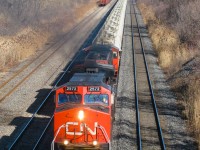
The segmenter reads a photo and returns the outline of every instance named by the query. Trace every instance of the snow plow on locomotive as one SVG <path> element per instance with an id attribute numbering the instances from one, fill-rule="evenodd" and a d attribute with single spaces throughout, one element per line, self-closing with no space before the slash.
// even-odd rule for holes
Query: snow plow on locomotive
<path id="1" fill-rule="evenodd" d="M 59 146 L 59 149 L 109 149 L 110 143 L 112 124 L 112 105 L 114 101 L 114 93 L 112 93 L 111 86 L 105 83 L 105 78 L 104 74 L 100 73 L 89 74 L 87 73 L 76 73 L 70 80 L 69 82 L 62 86 L 55 89 L 56 93 L 55 99 L 56 103 L 56 107 L 54 115 L 54 140 L 52 144 L 55 143 Z"/>

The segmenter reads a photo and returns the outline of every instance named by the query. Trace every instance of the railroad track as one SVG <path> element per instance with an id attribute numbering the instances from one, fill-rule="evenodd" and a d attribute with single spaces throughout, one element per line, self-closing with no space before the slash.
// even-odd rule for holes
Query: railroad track
<path id="1" fill-rule="evenodd" d="M 131 0 L 130 10 L 131 22 L 131 30 L 133 54 L 134 79 L 135 95 L 135 102 L 136 118 L 136 122 L 137 144 L 137 148 L 141 150 L 143 147 L 148 148 L 148 143 L 145 141 L 148 141 L 153 144 L 149 149 L 153 148 L 153 147 L 158 150 L 160 146 L 160 149 L 164 150 L 166 149 L 162 132 L 159 119 L 158 112 L 155 100 L 151 82 L 145 53 L 143 45 L 141 29 L 137 15 L 139 14 L 137 8 L 135 1 L 136 0 Z M 150 125 L 145 124 L 148 123 L 147 119 L 151 119 L 151 123 L 149 123 Z M 151 115 L 148 115 L 148 113 L 142 111 L 146 111 L 148 110 L 148 108 Z M 151 130 L 147 131 L 147 129 L 148 128 Z"/>
<path id="2" fill-rule="evenodd" d="M 31 144 L 34 149 L 35 149 L 39 143 L 37 139 L 40 139 L 47 129 L 52 121 L 53 117 L 54 107 L 53 98 L 52 93 L 53 95 L 53 87 L 51 90 L 34 113 L 27 123 L 16 138 L 15 139 L 13 143 L 9 146 L 9 150 L 21 147 L 25 148 L 27 148 L 23 146 L 26 145 L 28 150 L 29 149 Z M 57 81 L 55 85 L 56 87 L 58 84 L 69 70 L 72 65 L 80 53 L 78 53 L 70 63 L 62 75 Z M 45 114 L 45 116 L 51 116 L 49 117 L 45 117 L 40 119 L 40 117 L 37 117 L 41 114 Z M 24 142 L 21 142 L 22 141 Z"/>
<path id="3" fill-rule="evenodd" d="M 25 65 L 15 73 L 8 79 L 1 84 L 0 87 L 0 91 L 1 95 L 0 98 L 0 102 L 10 95 L 23 83 L 40 67 L 52 56 L 59 51 L 62 46 L 70 39 L 72 35 L 71 34 L 76 30 L 80 30 L 81 27 L 83 27 L 79 24 L 84 24 L 90 20 L 92 18 L 100 11 L 104 8 L 101 7 L 98 11 L 95 11 L 90 14 L 71 30 L 62 36 L 56 41 L 48 47 L 36 58 L 31 61 Z M 32 65 L 33 65 L 32 69 L 27 69 Z M 18 79 L 16 83 L 15 78 L 19 78 Z M 62 61 L 61 65 L 63 63 Z"/>
<path id="4" fill-rule="evenodd" d="M 44 99 L 27 123 L 15 139 L 14 142 L 11 143 L 8 148 L 9 150 L 14 149 L 20 149 L 20 147 L 24 149 L 30 149 L 31 146 L 33 148 L 31 149 L 36 149 L 43 138 L 44 135 L 48 129 L 52 126 L 52 122 L 54 115 L 53 116 L 54 109 L 53 96 L 52 96 L 54 89 L 53 87 L 51 90 Z M 77 53 L 72 60 L 67 66 L 67 68 L 63 71 L 62 75 L 58 78 L 54 86 L 55 88 L 61 81 L 61 80 L 67 76 L 69 71 L 73 65 L 76 60 L 80 57 L 81 57 L 81 51 L 78 51 Z M 97 26 L 92 33 L 92 34 L 96 34 L 98 33 L 97 29 L 101 29 L 100 28 L 105 20 L 106 16 L 107 17 L 114 6 L 114 3 L 113 5 L 110 9 L 106 14 L 102 20 Z M 97 11 L 93 13 L 89 16 L 87 18 L 84 22 L 91 20 L 92 20 L 93 16 L 98 14 L 103 8 L 102 8 Z M 80 49 L 87 46 L 91 43 L 92 39 L 89 39 L 95 35 L 89 35 L 92 36 L 87 38 L 90 40 L 86 40 L 86 42 L 82 45 Z M 59 47 L 61 47 L 67 39 L 65 39 Z M 45 114 L 45 116 L 40 116 L 40 114 Z M 54 132 L 50 133 L 53 134 L 53 133 Z"/>

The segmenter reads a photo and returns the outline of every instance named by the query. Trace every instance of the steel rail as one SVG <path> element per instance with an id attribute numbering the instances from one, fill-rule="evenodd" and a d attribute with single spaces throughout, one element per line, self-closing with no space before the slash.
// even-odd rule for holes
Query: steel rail
<path id="1" fill-rule="evenodd" d="M 145 67 L 147 75 L 148 82 L 151 95 L 151 97 L 154 113 L 157 127 L 158 133 L 160 144 L 162 150 L 166 150 L 166 148 L 164 140 L 162 133 L 162 129 L 161 128 L 159 119 L 158 112 L 155 100 L 154 93 L 152 88 L 152 84 L 150 78 L 149 71 L 146 59 L 146 57 L 143 45 L 140 29 L 137 17 L 135 8 L 136 4 L 136 3 L 133 2 L 134 15 L 135 15 L 137 27 L 138 32 L 139 36 L 140 44 L 141 44 L 141 48 L 142 52 L 145 65 Z"/>
<path id="2" fill-rule="evenodd" d="M 86 22 L 88 18 L 89 18 L 96 14 L 96 11 L 90 14 L 78 24 L 70 31 L 65 34 L 62 38 L 62 39 L 61 38 L 54 43 L 54 44 L 50 46 L 35 59 L 33 60 L 29 63 L 16 72 L 14 75 L 0 85 L 0 89 L 4 87 L 7 84 L 13 79 L 16 77 L 22 72 L 29 66 L 32 64 L 48 51 L 55 46 L 55 47 L 52 53 L 51 53 L 40 63 L 29 73 L 14 86 L 13 86 L 11 90 L 4 95 L 0 100 L 0 102 L 4 100 L 7 96 L 11 95 L 17 88 L 33 74 L 42 64 L 47 61 L 49 57 L 50 57 L 54 54 L 61 48 L 68 38 L 66 40 L 65 38 L 72 33 L 75 29 L 77 29 L 79 24 Z M 104 8 L 100 8 L 98 11 L 102 10 Z M 62 40 L 63 39 L 64 37 L 64 40 Z"/>
<path id="3" fill-rule="evenodd" d="M 140 121 L 139 103 L 138 94 L 137 76 L 136 61 L 135 57 L 134 42 L 134 38 L 133 25 L 132 10 L 131 12 L 132 8 L 131 10 L 132 5 L 130 5 L 130 10 L 131 26 L 131 30 L 132 46 L 133 61 L 134 71 L 134 79 L 135 95 L 135 100 L 136 116 L 136 123 L 137 121 L 136 125 L 137 137 L 137 142 L 138 150 L 142 150 L 142 140 L 141 136 Z"/>
<path id="4" fill-rule="evenodd" d="M 79 51 L 77 55 L 75 57 L 70 63 L 66 70 L 65 70 L 60 78 L 59 78 L 54 86 L 48 94 L 44 100 L 38 108 L 33 114 L 31 118 L 29 120 L 25 126 L 21 131 L 15 140 L 8 149 L 11 150 L 16 143 L 19 139 L 30 124 L 31 123 L 33 119 L 42 107 L 47 100 L 54 90 L 54 89 L 62 79 L 66 73 L 67 73 L 69 69 L 72 65 L 76 59 L 80 54 L 81 51 Z"/>
<path id="5" fill-rule="evenodd" d="M 37 148 L 40 142 L 40 141 L 45 133 L 47 129 L 51 123 L 54 117 L 54 115 L 52 115 L 50 119 L 42 133 L 35 145 L 33 149 L 34 150 Z"/>
<path id="6" fill-rule="evenodd" d="M 31 123 L 33 119 L 42 107 L 47 100 L 54 90 L 54 89 L 62 79 L 64 76 L 68 71 L 76 59 L 80 54 L 81 51 L 78 51 L 77 55 L 75 57 L 70 63 L 69 65 L 63 73 L 62 75 L 57 81 L 54 86 L 43 101 L 38 108 L 33 114 L 27 123 L 21 131 L 14 141 L 8 149 L 9 150 L 11 150 L 15 144 L 16 144 L 19 139 L 23 134 L 24 132 L 30 124 Z M 93 14 L 96 14 L 102 9 L 100 9 Z"/>
<path id="7" fill-rule="evenodd" d="M 54 90 L 54 89 L 62 79 L 66 73 L 67 73 L 74 62 L 78 57 L 81 53 L 81 51 L 78 51 L 78 52 L 71 62 L 70 63 L 66 69 L 63 73 L 62 75 L 55 84 L 54 86 L 48 94 L 44 100 L 38 108 L 33 114 L 32 116 L 25 126 L 17 137 L 8 149 L 9 150 L 11 150 L 23 134 L 28 127 L 32 121 L 33 119 L 42 107 L 47 100 Z M 43 131 L 40 137 L 39 138 L 39 139 L 34 147 L 34 150 L 38 145 L 39 143 L 47 129 L 53 119 L 54 115 L 50 118 L 50 120 L 47 124 L 47 125 Z M 116 3 L 117 2 L 115 2 L 108 12 L 107 11 L 106 15 L 103 17 L 106 18 L 114 7 Z M 96 14 L 101 10 L 104 8 L 102 8 L 97 11 L 93 13 Z M 88 17 L 92 15 L 90 15 L 86 18 L 90 18 Z M 101 23 L 103 21 L 100 21 L 100 25 Z M 103 18 L 102 20 L 104 20 Z"/>

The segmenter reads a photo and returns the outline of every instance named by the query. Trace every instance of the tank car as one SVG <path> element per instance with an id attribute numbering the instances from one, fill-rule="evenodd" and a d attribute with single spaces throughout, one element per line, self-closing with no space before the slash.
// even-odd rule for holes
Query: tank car
<path id="1" fill-rule="evenodd" d="M 55 89 L 55 99 L 56 107 L 54 115 L 54 139 L 53 144 L 56 143 L 60 149 L 109 149 L 110 145 L 111 132 L 112 124 L 112 105 L 114 102 L 114 93 L 112 93 L 111 86 L 105 83 L 105 75 L 102 73 L 96 73 L 92 74 L 84 73 L 75 73 L 69 82 Z"/>

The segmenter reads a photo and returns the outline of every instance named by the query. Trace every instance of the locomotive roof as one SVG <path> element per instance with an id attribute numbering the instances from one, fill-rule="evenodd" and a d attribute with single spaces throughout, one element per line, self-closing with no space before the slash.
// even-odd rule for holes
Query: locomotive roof
<path id="1" fill-rule="evenodd" d="M 110 90 L 111 90 L 111 86 L 108 85 L 104 83 L 105 76 L 104 73 L 75 73 L 68 83 L 65 84 L 61 86 L 56 88 L 57 89 L 58 89 L 65 86 L 102 86 L 107 89 Z"/>
<path id="2" fill-rule="evenodd" d="M 96 44 L 94 46 L 93 44 L 90 50 L 95 51 L 112 51 L 112 47 L 110 45 L 106 45 Z"/>

